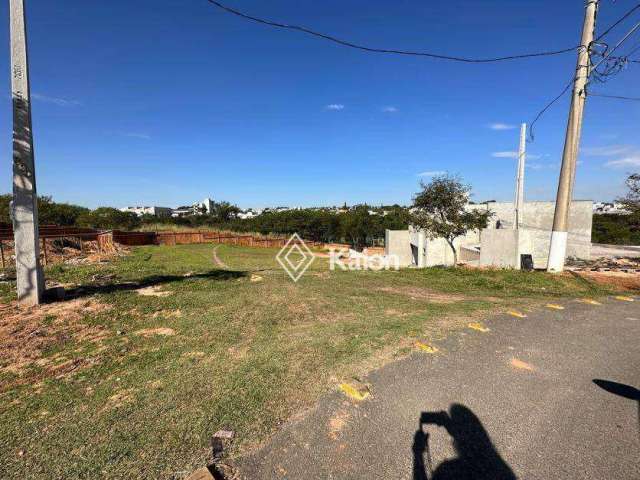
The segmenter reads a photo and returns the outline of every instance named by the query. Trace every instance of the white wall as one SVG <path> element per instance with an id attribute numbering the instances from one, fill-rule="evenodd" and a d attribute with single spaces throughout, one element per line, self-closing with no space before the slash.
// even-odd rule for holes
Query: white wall
<path id="1" fill-rule="evenodd" d="M 533 248 L 530 231 L 523 229 L 483 229 L 481 234 L 480 265 L 499 268 L 506 268 L 521 269 L 521 261 L 520 256 L 523 254 L 532 254 Z"/>
<path id="2" fill-rule="evenodd" d="M 410 246 L 410 235 L 408 230 L 385 230 L 385 256 L 394 255 L 398 257 L 400 266 L 405 267 L 412 265 L 412 258 Z"/>
<path id="3" fill-rule="evenodd" d="M 546 268 L 555 207 L 555 202 L 525 202 L 523 212 L 521 227 L 530 231 L 531 241 L 533 245 L 533 258 L 535 268 Z M 590 259 L 591 253 L 591 241 L 593 209 L 591 200 L 576 200 L 571 203 L 569 219 L 569 229 L 567 249 L 567 256 L 586 259 Z M 486 204 L 472 205 L 468 208 L 481 209 L 488 209 L 495 213 L 490 222 L 488 228 L 495 228 L 497 220 L 501 220 L 502 228 L 512 228 L 514 220 L 514 206 L 512 202 L 493 202 Z"/>

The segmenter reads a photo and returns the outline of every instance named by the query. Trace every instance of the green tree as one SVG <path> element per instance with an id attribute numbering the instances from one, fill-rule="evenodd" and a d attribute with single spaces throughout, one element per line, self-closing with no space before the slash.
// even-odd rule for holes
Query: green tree
<path id="1" fill-rule="evenodd" d="M 135 214 L 131 212 L 123 212 L 114 208 L 108 207 L 101 207 L 81 215 L 77 220 L 78 225 L 98 229 L 115 229 L 132 230 L 140 225 L 140 218 Z"/>
<path id="2" fill-rule="evenodd" d="M 78 217 L 91 211 L 87 208 L 75 205 L 64 203 L 57 203 L 53 201 L 51 197 L 38 197 L 38 213 L 39 223 L 43 225 L 56 225 L 71 226 L 76 224 Z"/>
<path id="3" fill-rule="evenodd" d="M 630 214 L 630 222 L 636 229 L 640 227 L 640 174 L 634 173 L 627 178 L 626 183 L 628 190 L 626 196 L 618 199 L 618 200 Z"/>
<path id="4" fill-rule="evenodd" d="M 367 238 L 373 236 L 374 232 L 374 222 L 369 212 L 368 206 L 364 205 L 359 205 L 350 210 L 349 212 L 341 215 L 341 228 L 345 238 L 348 238 L 355 249 L 359 250 L 367 244 Z"/>
<path id="5" fill-rule="evenodd" d="M 412 217 L 413 223 L 424 230 L 430 238 L 444 238 L 452 250 L 454 257 L 454 265 L 457 265 L 458 253 L 454 245 L 454 240 L 459 237 L 465 235 L 468 231 L 485 228 L 493 213 L 479 210 L 467 210 L 471 187 L 462 183 L 459 178 L 447 175 L 433 177 L 430 183 L 426 184 L 421 181 L 420 185 L 422 190 L 415 195 L 413 203 L 414 211 Z"/>
<path id="6" fill-rule="evenodd" d="M 54 202 L 50 196 L 42 196 L 38 198 L 38 214 L 39 224 L 44 225 L 55 225 L 70 226 L 75 225 L 78 217 L 89 212 L 89 209 L 76 205 Z M 11 224 L 9 206 L 12 199 L 12 194 L 0 195 L 0 223 Z"/>
<path id="7" fill-rule="evenodd" d="M 214 217 L 215 221 L 220 222 L 228 222 L 238 214 L 241 210 L 237 206 L 225 201 L 220 202 L 213 202 L 212 207 L 212 212 L 209 214 Z"/>

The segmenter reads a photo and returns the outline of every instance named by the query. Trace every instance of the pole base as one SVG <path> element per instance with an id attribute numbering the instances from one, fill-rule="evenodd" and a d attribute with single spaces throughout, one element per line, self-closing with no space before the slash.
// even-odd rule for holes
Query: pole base
<path id="1" fill-rule="evenodd" d="M 568 234 L 567 232 L 562 232 L 552 231 L 551 238 L 547 270 L 549 273 L 559 273 L 563 271 L 566 257 L 567 240 Z"/>

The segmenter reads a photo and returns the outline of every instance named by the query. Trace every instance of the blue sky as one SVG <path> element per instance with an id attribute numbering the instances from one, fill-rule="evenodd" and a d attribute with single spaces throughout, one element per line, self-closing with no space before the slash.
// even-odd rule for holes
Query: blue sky
<path id="1" fill-rule="evenodd" d="M 112 0 L 108 2 L 73 0 L 58 2 L 28 1 L 31 80 L 39 193 L 86 206 L 144 204 L 175 206 L 211 196 L 249 207 L 276 205 L 300 206 L 367 203 L 410 203 L 420 179 L 442 170 L 459 174 L 473 186 L 474 200 L 511 200 L 514 188 L 515 161 L 508 152 L 517 150 L 519 122 L 527 121 L 568 82 L 575 64 L 575 54 L 494 64 L 472 65 L 359 52 L 299 34 L 251 24 L 215 9 L 204 0 Z M 258 16 L 302 25 L 354 41 L 388 48 L 426 50 L 452 55 L 489 56 L 563 48 L 579 44 L 584 0 L 458 0 L 438 1 L 326 0 L 322 2 L 283 0 L 228 0 L 228 4 Z M 640 170 L 640 104 L 593 97 L 588 100 L 575 197 L 608 200 L 623 192 L 625 174 Z M 530 158 L 526 181 L 526 199 L 551 200 L 555 194 L 568 106 L 568 96 L 551 109 L 537 127 L 536 142 L 529 145 Z M 0 87 L 5 93 L 0 102 L 2 192 L 11 191 L 11 113 L 8 47 L 8 2 L 0 2 L 0 27 L 5 51 L 0 57 Z M 634 64 L 595 92 L 637 96 L 640 64 Z M 603 1 L 598 20 L 600 30 L 621 16 L 636 0 Z M 622 25 L 607 39 L 615 43 L 640 17 Z M 640 38 L 638 33 L 621 51 L 630 49 Z"/>

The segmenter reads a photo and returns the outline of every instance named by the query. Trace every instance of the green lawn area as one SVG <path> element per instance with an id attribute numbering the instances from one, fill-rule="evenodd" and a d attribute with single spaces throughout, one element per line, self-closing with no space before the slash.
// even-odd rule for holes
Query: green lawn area
<path id="1" fill-rule="evenodd" d="M 440 268 L 374 272 L 329 272 L 326 259 L 319 259 L 298 283 L 292 282 L 274 261 L 277 250 L 218 246 L 217 257 L 228 269 L 215 262 L 212 245 L 141 247 L 109 264 L 49 267 L 47 278 L 83 287 L 78 298 L 40 308 L 25 315 L 6 303 L 1 309 L 0 337 L 3 354 L 0 364 L 0 477 L 9 479 L 134 478 L 180 478 L 210 461 L 209 437 L 222 427 L 236 431 L 235 454 L 263 440 L 292 414 L 313 404 L 321 394 L 387 360 L 412 352 L 415 340 L 434 343 L 486 315 L 515 306 L 521 309 L 554 298 L 604 295 L 609 291 L 572 277 L 510 271 L 480 271 Z M 0 283 L 0 295 L 8 302 L 14 286 Z"/>

